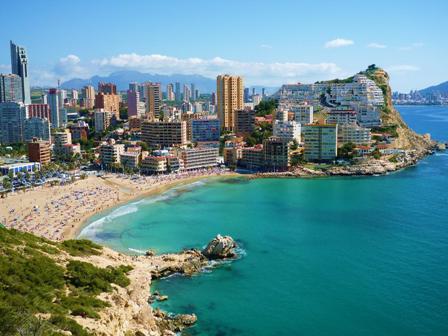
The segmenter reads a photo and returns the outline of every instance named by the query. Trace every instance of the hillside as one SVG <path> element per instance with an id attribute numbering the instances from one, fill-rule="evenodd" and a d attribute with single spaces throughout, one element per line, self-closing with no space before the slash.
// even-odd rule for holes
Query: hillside
<path id="1" fill-rule="evenodd" d="M 420 94 L 424 95 L 441 94 L 448 95 L 448 81 L 433 86 L 431 86 L 427 88 L 420 90 L 419 91 Z"/>
<path id="2" fill-rule="evenodd" d="M 432 142 L 427 140 L 423 136 L 416 133 L 405 123 L 400 114 L 395 108 L 392 103 L 392 92 L 389 83 L 389 76 L 386 71 L 373 65 L 368 67 L 368 69 L 362 72 L 375 82 L 382 90 L 385 99 L 385 103 L 381 111 L 381 117 L 383 126 L 396 128 L 398 136 L 395 140 L 394 147 L 405 149 L 413 149 L 423 153 L 433 146 Z"/>
<path id="3" fill-rule="evenodd" d="M 69 240 L 59 243 L 38 237 L 30 234 L 4 228 L 0 225 L 0 335 L 5 336 L 28 335 L 65 335 L 84 336 L 95 335 L 126 336 L 171 335 L 194 323 L 197 318 L 193 315 L 170 315 L 158 310 L 153 310 L 148 301 L 154 299 L 149 290 L 151 279 L 171 274 L 177 272 L 190 274 L 198 271 L 206 262 L 206 258 L 199 252 L 190 250 L 177 254 L 154 256 L 126 256 L 85 240 Z"/>

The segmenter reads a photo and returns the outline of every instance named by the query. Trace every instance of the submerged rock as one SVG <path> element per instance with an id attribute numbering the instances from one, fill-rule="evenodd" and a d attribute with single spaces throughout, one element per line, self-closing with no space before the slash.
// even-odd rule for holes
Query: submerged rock
<path id="1" fill-rule="evenodd" d="M 232 258 L 236 257 L 235 249 L 237 245 L 233 239 L 233 238 L 229 236 L 225 236 L 217 235 L 213 240 L 209 242 L 205 249 L 203 249 L 202 254 L 209 259 L 221 259 Z"/>

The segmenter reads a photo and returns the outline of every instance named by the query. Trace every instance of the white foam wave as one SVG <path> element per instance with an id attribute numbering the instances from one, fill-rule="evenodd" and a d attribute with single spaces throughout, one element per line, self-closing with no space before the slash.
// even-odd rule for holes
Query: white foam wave
<path id="1" fill-rule="evenodd" d="M 448 153 L 436 153 L 435 156 L 448 156 Z"/>
<path id="2" fill-rule="evenodd" d="M 128 248 L 129 251 L 134 252 L 141 254 L 145 254 L 147 252 L 142 250 L 132 248 Z"/>
<path id="3" fill-rule="evenodd" d="M 114 210 L 109 214 L 103 217 L 96 220 L 85 227 L 81 232 L 79 236 L 85 238 L 93 238 L 100 230 L 105 224 L 112 221 L 113 219 L 133 213 L 138 211 L 138 205 L 140 201 L 134 202 L 120 207 Z"/>

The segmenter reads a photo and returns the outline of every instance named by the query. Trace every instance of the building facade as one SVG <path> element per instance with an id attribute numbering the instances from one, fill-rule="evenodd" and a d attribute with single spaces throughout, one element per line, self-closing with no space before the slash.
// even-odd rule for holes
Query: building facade
<path id="1" fill-rule="evenodd" d="M 49 120 L 45 118 L 31 117 L 24 121 L 24 141 L 30 141 L 34 138 L 41 139 L 41 140 L 50 141 L 50 124 Z"/>
<path id="2" fill-rule="evenodd" d="M 20 143 L 24 141 L 24 131 L 25 121 L 28 117 L 27 107 L 23 103 L 11 102 L 6 102 L 4 103 L 0 103 L 0 143 L 5 144 L 9 144 Z"/>
<path id="3" fill-rule="evenodd" d="M 287 121 L 275 120 L 273 126 L 273 135 L 278 138 L 280 138 L 287 141 L 297 141 L 297 143 L 300 143 L 301 139 L 301 124 L 300 124 L 295 121 Z"/>
<path id="4" fill-rule="evenodd" d="M 28 144 L 28 157 L 30 162 L 38 162 L 41 164 L 45 164 L 50 163 L 51 159 L 50 143 L 48 141 L 44 141 L 33 138 Z"/>
<path id="5" fill-rule="evenodd" d="M 219 75 L 217 78 L 217 102 L 216 109 L 218 117 L 221 122 L 221 129 L 228 131 L 234 131 L 235 127 L 235 110 L 242 110 L 244 107 L 243 90 L 244 92 L 243 80 L 241 76 Z"/>
<path id="6" fill-rule="evenodd" d="M 142 123 L 141 130 L 141 139 L 145 142 L 150 146 L 154 148 L 160 148 L 176 146 L 184 146 L 187 142 L 187 127 L 185 121 L 175 121 L 171 122 L 163 121 L 146 121 Z"/>
<path id="7" fill-rule="evenodd" d="M 23 102 L 22 80 L 20 76 L 13 74 L 0 74 L 0 103 L 5 102 Z"/>
<path id="8" fill-rule="evenodd" d="M 324 125 L 314 124 L 312 125 L 306 125 L 302 127 L 302 131 L 304 144 L 304 160 L 311 161 L 321 162 L 334 160 L 337 155 L 337 145 L 338 129 L 336 124 L 326 124 Z"/>
<path id="9" fill-rule="evenodd" d="M 31 95 L 29 79 L 28 66 L 28 60 L 27 56 L 26 49 L 10 41 L 11 59 L 11 63 L 12 73 L 16 75 L 20 76 L 21 80 L 22 94 L 23 102 L 26 104 L 31 104 Z"/>
<path id="10" fill-rule="evenodd" d="M 217 158 L 219 154 L 219 149 L 210 147 L 198 147 L 194 148 L 184 149 L 180 151 L 180 158 L 183 160 L 184 170 L 193 170 L 213 167 L 217 166 Z"/>
<path id="11" fill-rule="evenodd" d="M 145 83 L 144 86 L 145 99 L 146 105 L 146 109 L 147 117 L 151 120 L 160 117 L 161 106 L 162 98 L 161 83 Z"/>
<path id="12" fill-rule="evenodd" d="M 217 119 L 192 119 L 191 122 L 191 137 L 192 141 L 196 142 L 207 141 L 219 141 L 221 128 L 220 127 L 220 121 Z"/>

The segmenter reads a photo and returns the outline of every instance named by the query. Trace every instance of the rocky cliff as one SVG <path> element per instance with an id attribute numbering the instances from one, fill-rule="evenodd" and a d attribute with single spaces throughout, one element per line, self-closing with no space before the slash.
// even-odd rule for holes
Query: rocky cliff
<path id="1" fill-rule="evenodd" d="M 393 145 L 397 148 L 405 149 L 409 150 L 414 149 L 418 152 L 424 153 L 430 148 L 434 146 L 434 143 L 428 139 L 410 129 L 392 103 L 392 92 L 389 83 L 389 76 L 386 71 L 375 66 L 370 66 L 367 70 L 363 72 L 366 75 L 371 79 L 382 89 L 385 101 L 385 103 L 381 111 L 381 118 L 384 126 L 389 126 L 396 127 L 397 136 Z"/>
<path id="2" fill-rule="evenodd" d="M 175 273 L 190 275 L 201 270 L 210 260 L 198 250 L 187 250 L 176 254 L 156 255 L 152 253 L 142 256 L 132 256 L 124 255 L 85 240 L 70 240 L 58 243 L 26 233 L 0 227 L 0 335 L 11 336 L 20 335 L 129 336 L 159 336 L 174 335 L 195 323 L 198 318 L 193 314 L 170 314 L 151 307 L 150 302 L 167 300 L 167 296 L 150 292 L 150 285 L 152 280 Z M 218 258 L 234 255 L 233 249 L 236 245 L 231 238 L 218 236 L 208 245 L 215 246 L 213 257 Z"/>

